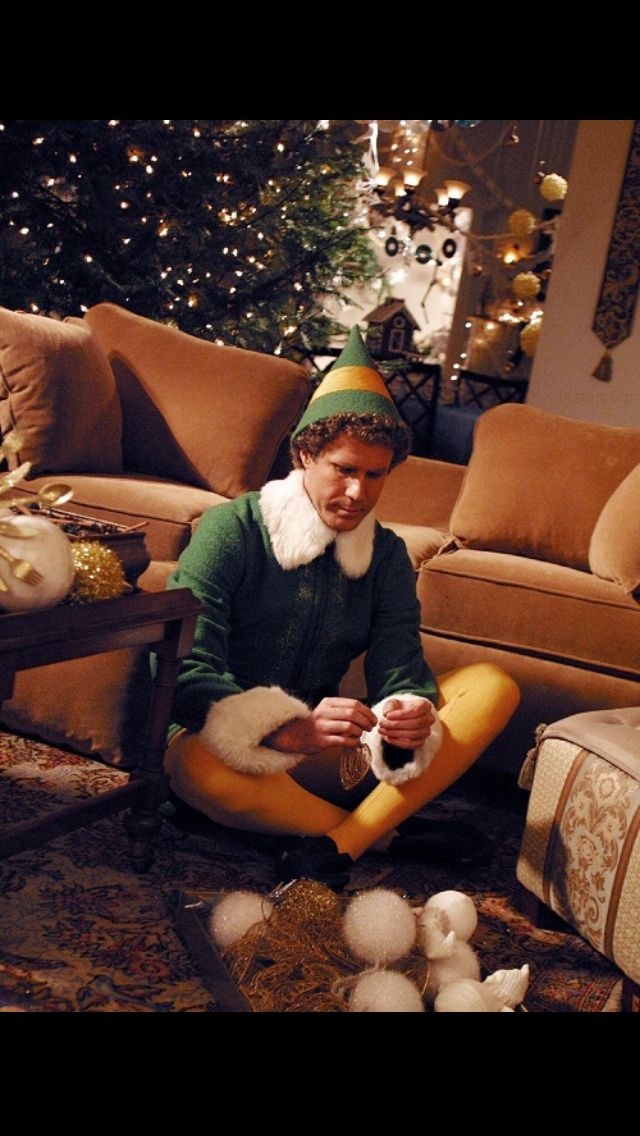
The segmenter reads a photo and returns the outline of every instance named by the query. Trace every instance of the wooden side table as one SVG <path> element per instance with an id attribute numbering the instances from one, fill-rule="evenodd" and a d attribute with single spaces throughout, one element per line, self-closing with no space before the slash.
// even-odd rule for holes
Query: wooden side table
<path id="1" fill-rule="evenodd" d="M 0 835 L 0 858 L 33 848 L 104 817 L 131 808 L 124 821 L 131 840 L 132 861 L 137 870 L 145 870 L 151 862 L 151 838 L 162 823 L 158 810 L 164 785 L 163 760 L 179 661 L 190 650 L 200 604 L 187 588 L 157 593 L 139 593 L 85 605 L 62 605 L 35 612 L 0 615 L 0 702 L 11 697 L 16 671 L 133 646 L 152 645 L 158 660 L 140 761 L 126 784 L 101 795 L 6 828 Z"/>

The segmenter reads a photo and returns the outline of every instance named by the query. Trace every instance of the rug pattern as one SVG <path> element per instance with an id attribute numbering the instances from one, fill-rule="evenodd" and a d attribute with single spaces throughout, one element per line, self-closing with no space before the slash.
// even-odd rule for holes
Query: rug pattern
<path id="1" fill-rule="evenodd" d="M 278 840 L 214 828 L 206 835 L 187 833 L 165 822 L 156 840 L 154 862 L 149 872 L 140 876 L 132 870 L 121 817 L 114 817 L 54 841 L 47 846 L 17 855 L 0 863 L 0 1010 L 40 1012 L 216 1012 L 217 1006 L 175 929 L 171 899 L 178 892 L 253 890 L 266 894 L 277 882 Z M 472 896 L 479 910 L 479 926 L 472 942 L 486 971 L 531 964 L 532 980 L 526 1003 L 529 1012 L 599 1012 L 619 1008 L 620 972 L 569 929 L 538 930 L 520 912 L 515 870 L 527 797 L 495 774 L 474 770 L 425 812 L 427 816 L 464 818 L 491 833 L 498 847 L 491 865 L 461 875 L 449 869 L 409 863 L 392 865 L 383 856 L 365 855 L 353 871 L 348 891 L 381 885 L 402 892 L 416 905 L 441 889 L 456 887 Z M 127 774 L 42 743 L 0 732 L 0 821 L 7 825 L 125 782 Z"/>

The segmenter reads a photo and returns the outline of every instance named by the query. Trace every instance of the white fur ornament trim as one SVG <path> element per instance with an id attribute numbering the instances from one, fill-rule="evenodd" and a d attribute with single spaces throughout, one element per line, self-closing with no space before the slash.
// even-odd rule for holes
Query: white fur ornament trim
<path id="1" fill-rule="evenodd" d="M 283 752 L 262 744 L 264 738 L 281 726 L 295 718 L 307 718 L 311 712 L 308 706 L 279 687 L 258 686 L 241 693 L 225 697 L 211 706 L 204 726 L 199 735 L 199 741 L 217 757 L 231 767 L 245 773 L 273 773 L 287 771 L 305 759 L 303 754 Z"/>
<path id="2" fill-rule="evenodd" d="M 437 717 L 423 746 L 413 752 L 413 758 L 400 768 L 391 769 L 386 765 L 383 755 L 383 743 L 377 726 L 362 736 L 362 741 L 367 744 L 371 752 L 371 769 L 377 779 L 395 785 L 399 785 L 420 775 L 429 765 L 439 750 L 442 740 L 442 725 L 437 711 L 430 701 L 415 694 L 395 692 L 371 708 L 373 712 L 378 718 L 383 716 L 385 707 L 392 698 L 408 705 L 417 702 L 428 702 Z"/>

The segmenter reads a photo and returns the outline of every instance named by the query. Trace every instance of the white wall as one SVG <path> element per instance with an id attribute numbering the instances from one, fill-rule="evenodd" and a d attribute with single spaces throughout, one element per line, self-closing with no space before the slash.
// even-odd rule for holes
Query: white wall
<path id="1" fill-rule="evenodd" d="M 633 120 L 582 120 L 579 126 L 569 180 L 569 190 L 564 206 L 545 309 L 543 328 L 533 366 L 527 401 L 531 404 L 568 417 L 618 426 L 640 427 L 640 317 L 636 311 L 630 337 L 612 351 L 613 376 L 610 382 L 600 381 L 591 375 L 606 349 L 591 328 L 601 286 L 615 212 L 627 159 Z"/>
<path id="2" fill-rule="evenodd" d="M 454 257 L 446 258 L 441 251 L 444 242 L 451 237 L 451 232 L 443 226 L 437 225 L 435 231 L 421 230 L 411 239 L 406 225 L 387 220 L 385 226 L 371 230 L 371 242 L 381 269 L 386 273 L 391 296 L 395 299 L 402 299 L 419 326 L 414 335 L 414 350 L 424 353 L 433 362 L 444 362 L 448 340 L 453 320 L 465 253 L 466 238 L 456 234 L 455 243 L 457 247 Z M 324 311 L 338 322 L 350 328 L 357 322 L 364 331 L 367 315 L 389 296 L 383 297 L 379 289 L 369 287 L 344 289 L 351 302 L 348 307 L 331 297 L 325 302 Z M 401 252 L 392 258 L 386 254 L 384 244 L 395 228 L 397 238 L 405 238 L 410 242 L 405 256 Z M 442 262 L 438 268 L 432 260 L 426 265 L 419 264 L 412 253 L 422 244 L 428 245 Z M 460 230 L 467 231 L 471 220 L 471 210 L 460 209 L 458 219 Z"/>

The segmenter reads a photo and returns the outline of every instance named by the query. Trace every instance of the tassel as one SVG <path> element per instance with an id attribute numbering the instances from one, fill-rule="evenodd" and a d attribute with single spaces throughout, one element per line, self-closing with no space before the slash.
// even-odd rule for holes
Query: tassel
<path id="1" fill-rule="evenodd" d="M 602 381 L 609 382 L 612 378 L 612 365 L 613 361 L 611 353 L 607 350 L 592 373 L 594 377 Z"/>
<path id="2" fill-rule="evenodd" d="M 532 787 L 534 778 L 535 768 L 540 747 L 542 743 L 542 736 L 547 727 L 545 723 L 538 725 L 535 731 L 535 743 L 533 748 L 529 750 L 519 774 L 518 781 L 518 786 L 524 790 L 530 791 Z"/>

